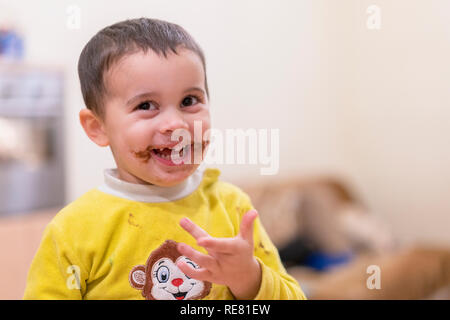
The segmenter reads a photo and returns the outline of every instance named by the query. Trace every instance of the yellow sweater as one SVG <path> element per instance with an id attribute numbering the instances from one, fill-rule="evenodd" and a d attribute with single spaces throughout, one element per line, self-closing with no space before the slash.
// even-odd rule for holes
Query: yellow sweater
<path id="1" fill-rule="evenodd" d="M 142 292 L 133 287 L 130 272 L 137 266 L 145 265 L 151 253 L 168 239 L 185 243 L 202 252 L 207 253 L 202 247 L 197 246 L 194 238 L 179 226 L 179 222 L 182 217 L 187 217 L 215 237 L 233 237 L 238 234 L 240 221 L 244 213 L 253 208 L 249 197 L 236 186 L 218 180 L 220 173 L 218 169 L 206 169 L 196 189 L 188 195 L 173 201 L 147 202 L 135 201 L 93 189 L 62 209 L 47 226 L 40 245 L 29 270 L 24 299 L 144 299 Z M 261 286 L 255 299 L 306 299 L 299 285 L 285 270 L 279 258 L 278 253 L 258 219 L 256 218 L 254 232 L 254 254 L 261 266 L 262 272 Z M 205 299 L 234 299 L 227 286 L 213 284 Z"/>

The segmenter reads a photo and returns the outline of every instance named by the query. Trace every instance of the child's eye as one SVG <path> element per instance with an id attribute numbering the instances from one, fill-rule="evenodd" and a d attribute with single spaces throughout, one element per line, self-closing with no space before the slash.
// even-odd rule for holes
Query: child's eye
<path id="1" fill-rule="evenodd" d="M 136 108 L 136 110 L 151 110 L 156 109 L 156 108 L 153 103 L 149 101 L 147 101 L 140 103 Z"/>
<path id="2" fill-rule="evenodd" d="M 181 106 L 182 104 L 182 107 L 186 107 L 194 105 L 199 102 L 199 98 L 195 96 L 191 95 L 190 95 L 186 97 L 182 100 Z"/>

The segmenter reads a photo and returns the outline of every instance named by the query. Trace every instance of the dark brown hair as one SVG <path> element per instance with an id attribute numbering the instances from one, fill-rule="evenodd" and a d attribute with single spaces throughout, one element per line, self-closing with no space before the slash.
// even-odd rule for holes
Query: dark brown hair
<path id="1" fill-rule="evenodd" d="M 86 107 L 94 112 L 98 116 L 103 117 L 105 113 L 103 106 L 103 102 L 107 89 L 105 83 L 105 74 L 115 62 L 126 55 L 135 53 L 141 50 L 145 52 L 149 49 L 158 54 L 166 57 L 170 49 L 173 53 L 178 54 L 176 50 L 179 46 L 192 51 L 200 57 L 203 66 L 205 77 L 205 87 L 207 96 L 209 97 L 206 74 L 206 67 L 205 58 L 202 50 L 192 37 L 179 25 L 156 19 L 142 18 L 123 21 L 116 23 L 101 30 L 86 44 L 81 53 L 78 63 L 78 71 L 81 87 L 83 97 Z"/>

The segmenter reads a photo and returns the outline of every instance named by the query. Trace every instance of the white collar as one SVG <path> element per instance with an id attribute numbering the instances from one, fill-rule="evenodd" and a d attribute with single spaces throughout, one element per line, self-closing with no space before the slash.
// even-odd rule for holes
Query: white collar
<path id="1" fill-rule="evenodd" d="M 203 170 L 200 166 L 196 171 L 185 180 L 179 184 L 169 187 L 165 187 L 154 185 L 137 184 L 124 181 L 118 178 L 118 172 L 116 168 L 104 170 L 104 184 L 98 187 L 99 190 L 105 193 L 122 198 L 140 202 L 155 203 L 173 201 L 187 196 L 197 189 L 201 182 L 203 177 Z"/>

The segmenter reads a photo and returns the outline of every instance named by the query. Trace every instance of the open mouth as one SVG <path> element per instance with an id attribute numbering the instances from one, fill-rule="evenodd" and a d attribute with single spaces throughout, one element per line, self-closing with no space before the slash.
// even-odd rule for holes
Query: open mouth
<path id="1" fill-rule="evenodd" d="M 174 148 L 167 147 L 159 148 L 155 148 L 152 146 L 148 146 L 145 150 L 139 151 L 133 151 L 134 155 L 138 158 L 147 163 L 151 157 L 157 160 L 161 163 L 165 165 L 173 166 L 185 164 L 200 164 L 203 159 L 203 155 L 204 151 L 209 144 L 209 141 L 204 141 L 201 143 L 192 143 L 185 146 L 181 148 L 180 147 Z"/>
<path id="2" fill-rule="evenodd" d="M 183 300 L 185 297 L 187 293 L 188 292 L 180 292 L 172 294 L 177 300 Z"/>
<path id="3" fill-rule="evenodd" d="M 198 164 L 202 161 L 203 157 L 203 153 L 205 149 L 209 142 L 205 141 L 201 143 L 193 143 L 185 146 L 181 148 L 167 148 L 169 147 L 161 148 L 150 148 L 148 149 L 151 156 L 152 156 L 161 163 L 166 165 L 173 166 L 187 164 Z"/>
<path id="4" fill-rule="evenodd" d="M 179 157 L 179 159 L 183 159 L 191 151 L 192 145 L 186 145 L 177 152 L 175 149 L 169 148 L 157 148 L 151 149 L 152 154 L 153 154 L 158 157 L 167 160 L 172 160 L 172 156 Z"/>

